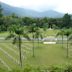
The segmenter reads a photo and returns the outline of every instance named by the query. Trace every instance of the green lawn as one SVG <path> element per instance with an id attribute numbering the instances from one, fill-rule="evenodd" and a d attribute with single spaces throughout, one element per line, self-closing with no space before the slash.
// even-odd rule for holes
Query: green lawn
<path id="1" fill-rule="evenodd" d="M 47 66 L 57 64 L 61 65 L 59 64 L 64 64 L 68 63 L 69 60 L 70 64 L 72 61 L 71 60 L 72 56 L 71 58 L 72 53 L 70 51 L 69 57 L 70 55 L 69 59 L 66 58 L 66 46 L 65 44 L 63 49 L 61 45 L 62 44 L 50 45 L 46 45 L 40 44 L 40 48 L 35 48 L 35 58 L 33 58 L 30 56 L 28 56 L 28 58 L 25 63 L 29 63 L 31 65 L 38 66 L 42 66 L 40 65 L 45 66 Z M 70 46 L 70 48 L 71 48 L 71 47 Z M 69 48 L 69 50 L 70 50 L 70 49 Z"/>
<path id="2" fill-rule="evenodd" d="M 51 36 L 55 36 L 59 31 L 60 30 L 50 30 L 48 29 L 45 31 L 44 32 L 42 28 L 41 30 L 43 37 Z M 0 35 L 0 37 L 7 37 L 9 34 L 9 32 L 1 32 Z M 32 34 L 30 32 L 29 36 L 32 37 Z"/>
<path id="3" fill-rule="evenodd" d="M 55 36 L 59 31 L 60 30 L 51 30 L 47 29 L 46 31 L 43 31 L 43 37 L 51 36 Z"/>
<path id="4" fill-rule="evenodd" d="M 5 37 L 9 35 L 9 32 L 1 32 L 0 35 L 0 37 Z"/>
<path id="5" fill-rule="evenodd" d="M 50 30 L 48 29 L 45 31 L 42 29 L 40 30 L 44 38 L 45 37 L 50 36 L 54 36 L 60 31 L 58 30 Z M 29 34 L 30 37 L 32 37 L 32 34 Z"/>
<path id="6" fill-rule="evenodd" d="M 35 56 L 33 59 L 32 54 L 32 47 L 33 45 L 31 41 L 23 41 L 22 46 L 22 53 L 23 67 L 27 64 L 28 64 L 34 67 L 40 67 L 38 66 L 43 67 L 47 67 L 51 65 L 57 65 L 55 64 L 60 65 L 62 65 L 70 63 L 72 63 L 72 46 L 70 43 L 69 46 L 69 57 L 67 60 L 66 55 L 66 50 L 67 52 L 66 46 L 66 41 L 64 41 L 65 44 L 63 44 L 63 49 L 62 46 L 61 41 L 58 41 L 58 43 L 53 45 L 51 44 L 52 45 L 46 44 L 48 45 L 44 44 L 42 43 L 44 42 L 40 42 L 39 47 L 38 49 L 38 44 L 39 43 L 35 42 Z M 0 66 L 0 67 L 7 68 L 9 67 L 10 69 L 15 68 L 20 68 L 19 65 L 19 50 L 17 46 L 18 45 L 13 45 L 11 41 L 10 40 L 6 41 L 4 40 L 0 40 L 0 58 L 1 59 L 5 62 L 4 63 L 0 60 Z M 55 30 L 53 33 L 53 30 L 50 30 L 50 32 L 46 32 L 47 35 L 46 36 L 50 34 L 51 35 L 53 35 L 57 33 L 58 31 L 59 30 Z M 0 34 L 0 36 L 6 36 L 9 34 L 7 33 L 2 33 L 4 34 Z"/>
<path id="7" fill-rule="evenodd" d="M 69 59 L 66 58 L 66 44 L 64 44 L 64 48 L 63 49 L 61 44 L 49 45 L 45 45 L 41 42 L 39 46 L 39 47 L 38 49 L 38 45 L 39 44 L 35 43 L 35 56 L 33 59 L 32 54 L 32 42 L 30 42 L 26 41 L 28 42 L 23 42 L 22 45 L 22 53 L 23 57 L 22 55 L 23 59 L 23 66 L 27 64 L 38 67 L 39 66 L 43 66 L 41 67 L 45 66 L 46 67 L 50 65 L 59 64 L 57 65 L 67 64 L 68 62 L 71 63 L 72 61 L 72 50 L 71 52 L 72 48 L 71 50 L 72 46 L 70 44 L 69 47 Z M 0 43 L 0 57 L 11 69 L 14 68 L 19 68 L 19 65 L 17 61 L 16 63 L 16 60 L 19 61 L 19 53 L 18 48 L 15 44 L 14 47 L 11 43 L 5 42 L 7 43 Z M 2 66 L 6 68 L 4 65 Z M 8 53 L 5 53 L 6 52 Z M 10 57 L 11 56 L 13 57 Z"/>

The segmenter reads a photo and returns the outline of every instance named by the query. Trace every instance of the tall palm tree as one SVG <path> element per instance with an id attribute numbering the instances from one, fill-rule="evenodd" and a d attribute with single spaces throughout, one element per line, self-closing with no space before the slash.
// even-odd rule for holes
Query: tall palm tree
<path id="1" fill-rule="evenodd" d="M 29 39 L 28 35 L 27 34 L 24 30 L 24 29 L 25 28 L 20 25 L 12 25 L 9 29 L 10 35 L 6 37 L 6 39 L 10 39 L 13 38 L 13 44 L 16 44 L 17 42 L 19 49 L 19 53 L 20 61 L 20 65 L 22 68 L 22 58 L 21 49 L 22 37 Z"/>
<path id="2" fill-rule="evenodd" d="M 62 28 L 57 34 L 56 36 L 61 36 L 62 38 L 62 49 L 63 47 L 63 42 L 64 30 Z"/>
<path id="3" fill-rule="evenodd" d="M 72 32 L 71 33 L 71 29 L 67 29 L 67 31 L 66 29 L 64 35 L 67 36 L 67 59 L 69 56 L 69 45 L 68 47 L 69 41 L 69 36 L 70 36 Z"/>
<path id="4" fill-rule="evenodd" d="M 32 34 L 32 41 L 33 45 L 32 50 L 33 51 L 32 54 L 33 52 L 32 56 L 35 57 L 34 50 L 34 44 L 35 36 L 35 32 L 34 34 L 36 25 L 34 22 L 30 27 L 30 29 L 29 29 Z"/>
<path id="5" fill-rule="evenodd" d="M 35 38 L 37 38 L 38 42 L 38 49 L 39 47 L 39 43 L 40 37 L 42 40 L 43 36 L 42 33 L 39 27 L 36 27 L 35 32 Z"/>
<path id="6" fill-rule="evenodd" d="M 35 42 L 35 38 L 38 38 L 38 43 L 39 41 L 39 29 L 36 25 L 36 23 L 33 23 L 30 27 L 30 31 L 32 34 L 32 39 L 33 47 L 32 48 L 33 52 L 32 56 L 35 57 L 35 53 L 34 55 L 35 51 L 34 48 L 35 44 L 34 46 Z"/>
<path id="7" fill-rule="evenodd" d="M 29 29 L 32 34 L 32 41 L 33 45 L 32 49 L 33 53 L 32 56 L 35 57 L 35 48 L 34 50 L 35 46 L 35 40 L 37 37 L 38 43 L 38 48 L 39 46 L 39 38 L 42 38 L 42 34 L 40 29 L 38 25 L 35 23 L 33 23 L 30 27 L 30 29 Z"/>

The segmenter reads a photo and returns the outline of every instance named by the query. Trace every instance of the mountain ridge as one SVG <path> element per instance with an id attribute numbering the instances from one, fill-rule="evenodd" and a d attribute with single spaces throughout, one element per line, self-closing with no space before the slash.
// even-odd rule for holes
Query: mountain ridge
<path id="1" fill-rule="evenodd" d="M 0 3 L 4 11 L 3 10 L 4 15 L 9 15 L 13 13 L 14 13 L 19 16 L 33 17 L 53 17 L 51 18 L 58 17 L 63 17 L 64 14 L 58 12 L 53 10 L 43 11 L 44 12 L 39 12 L 29 9 L 22 8 L 16 7 L 11 6 L 2 2 Z"/>

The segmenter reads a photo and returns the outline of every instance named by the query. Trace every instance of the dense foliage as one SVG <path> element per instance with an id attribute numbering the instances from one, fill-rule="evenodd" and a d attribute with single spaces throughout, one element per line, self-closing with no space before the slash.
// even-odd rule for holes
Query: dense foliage
<path id="1" fill-rule="evenodd" d="M 44 67 L 43 69 L 40 67 L 35 68 L 28 65 L 24 68 L 22 69 L 14 69 L 9 71 L 9 70 L 4 69 L 0 68 L 0 72 L 72 72 L 72 66 L 71 65 L 59 66 L 53 66 L 46 68 Z"/>
<path id="2" fill-rule="evenodd" d="M 39 26 L 41 28 L 50 28 L 59 29 L 64 28 L 68 28 L 72 27 L 72 20 L 70 15 L 68 14 L 66 14 L 62 17 L 64 18 L 46 18 L 48 17 L 41 18 L 37 18 L 23 17 L 19 17 L 14 14 L 13 14 L 9 16 L 3 16 L 3 9 L 1 8 L 1 4 L 0 6 L 0 31 L 7 31 L 8 30 L 8 26 L 9 27 L 12 25 L 16 24 L 20 24 L 24 26 L 30 26 L 34 23 L 36 23 L 36 26 Z"/>

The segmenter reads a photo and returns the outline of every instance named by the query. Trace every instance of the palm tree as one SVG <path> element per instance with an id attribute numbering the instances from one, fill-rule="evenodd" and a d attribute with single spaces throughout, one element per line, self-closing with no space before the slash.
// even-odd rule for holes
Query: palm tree
<path id="1" fill-rule="evenodd" d="M 56 36 L 61 36 L 62 38 L 62 49 L 63 47 L 63 42 L 64 30 L 62 28 L 57 34 Z"/>
<path id="2" fill-rule="evenodd" d="M 19 49 L 19 53 L 20 61 L 20 65 L 22 68 L 22 59 L 21 48 L 22 38 L 20 37 L 23 37 L 29 39 L 28 35 L 27 34 L 24 30 L 24 28 L 20 25 L 12 25 L 9 29 L 10 35 L 6 37 L 6 39 L 10 39 L 13 38 L 13 44 L 16 44 L 17 42 Z"/>
<path id="3" fill-rule="evenodd" d="M 33 45 L 32 49 L 33 53 L 32 56 L 35 57 L 35 56 L 34 52 L 35 53 L 34 48 L 35 44 L 34 46 L 35 40 L 34 42 L 35 38 L 38 38 L 38 39 L 39 41 L 39 37 L 38 37 L 39 35 L 39 30 L 37 26 L 36 27 L 36 23 L 33 23 L 30 27 L 30 31 L 32 34 L 32 41 Z M 38 35 L 37 35 L 37 34 L 38 34 Z"/>
<path id="4" fill-rule="evenodd" d="M 38 49 L 39 47 L 39 38 L 42 38 L 42 34 L 40 29 L 38 25 L 35 23 L 33 23 L 30 27 L 30 29 L 29 29 L 32 34 L 32 41 L 33 45 L 32 50 L 33 51 L 32 54 L 33 52 L 32 56 L 35 57 L 35 49 L 34 51 L 35 45 L 35 40 L 37 37 L 38 43 Z"/>
<path id="5" fill-rule="evenodd" d="M 35 57 L 34 52 L 34 44 L 35 36 L 35 32 L 34 34 L 36 25 L 34 22 L 30 27 L 30 29 L 29 29 L 32 34 L 32 41 L 33 45 L 32 50 L 33 51 L 32 54 L 33 52 L 32 56 Z"/>
<path id="6" fill-rule="evenodd" d="M 32 41 L 33 45 L 32 51 L 33 49 L 33 55 L 31 56 L 35 57 L 34 50 L 34 43 L 35 37 L 33 36 L 35 36 L 33 32 L 32 34 L 32 39 L 33 37 Z"/>
<path id="7" fill-rule="evenodd" d="M 69 56 L 69 45 L 68 47 L 69 36 L 70 36 L 72 32 L 71 33 L 71 29 L 67 29 L 67 31 L 66 29 L 64 35 L 67 36 L 67 59 Z"/>
<path id="8" fill-rule="evenodd" d="M 43 36 L 42 38 L 42 33 L 39 27 L 36 27 L 35 32 L 35 38 L 37 38 L 38 42 L 38 49 L 39 47 L 39 39 L 41 38 L 42 40 Z"/>

